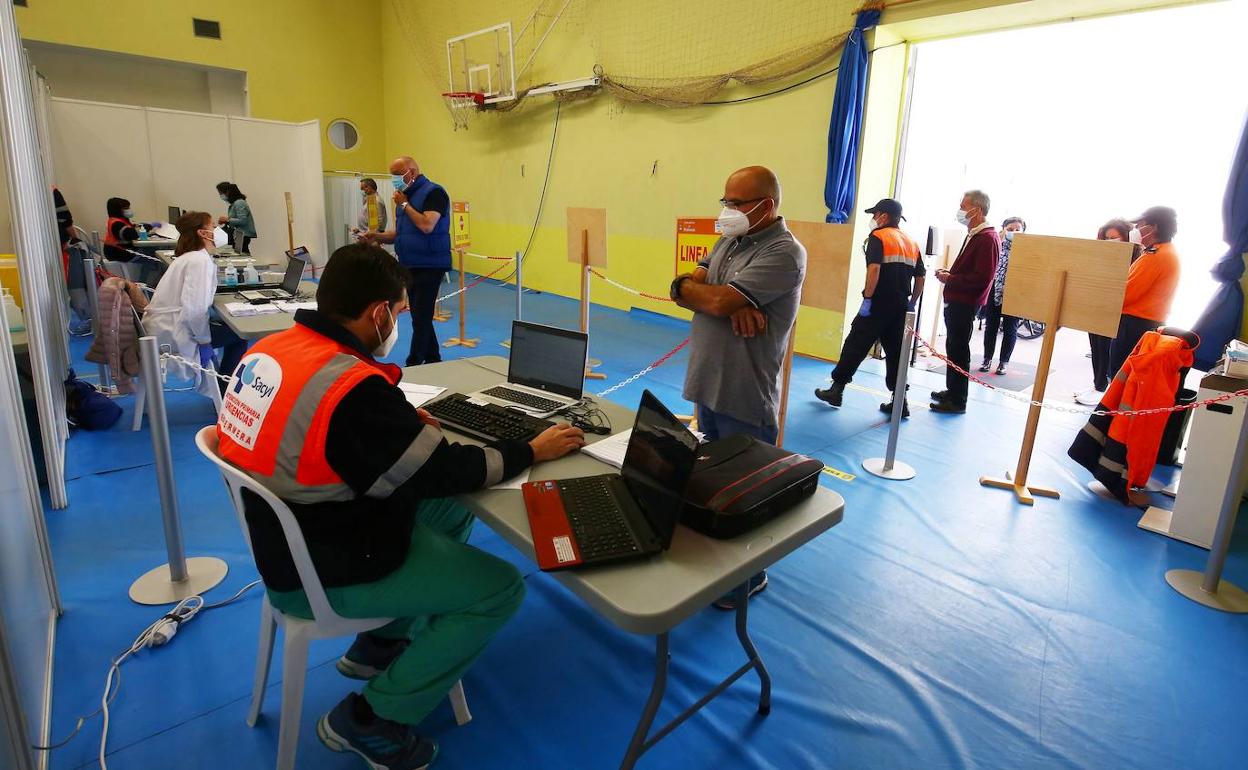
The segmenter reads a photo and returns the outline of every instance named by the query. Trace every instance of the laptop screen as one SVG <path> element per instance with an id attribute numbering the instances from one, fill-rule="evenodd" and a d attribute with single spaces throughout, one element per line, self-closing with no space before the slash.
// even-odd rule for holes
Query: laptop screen
<path id="1" fill-rule="evenodd" d="M 654 531 L 660 537 L 664 549 L 668 548 L 683 507 L 684 491 L 694 466 L 699 442 L 690 430 L 676 418 L 650 391 L 646 390 L 642 396 L 622 466 L 622 475 Z"/>
<path id="2" fill-rule="evenodd" d="M 281 286 L 283 290 L 292 295 L 296 295 L 307 263 L 307 248 L 299 247 L 292 252 L 287 250 L 288 262 Z"/>
<path id="3" fill-rule="evenodd" d="M 587 335 L 581 332 L 513 320 L 508 377 L 508 381 L 571 398 L 580 398 L 582 394 L 587 354 Z"/>

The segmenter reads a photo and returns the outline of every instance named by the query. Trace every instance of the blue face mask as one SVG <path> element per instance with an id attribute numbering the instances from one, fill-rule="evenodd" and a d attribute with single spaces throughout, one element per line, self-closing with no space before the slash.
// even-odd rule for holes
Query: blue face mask
<path id="1" fill-rule="evenodd" d="M 407 186 L 403 175 L 392 175 L 391 177 L 392 185 L 396 191 L 403 191 Z"/>
<path id="2" fill-rule="evenodd" d="M 131 209 L 125 209 L 121 214 L 127 219 L 131 219 L 134 215 L 133 210 Z"/>

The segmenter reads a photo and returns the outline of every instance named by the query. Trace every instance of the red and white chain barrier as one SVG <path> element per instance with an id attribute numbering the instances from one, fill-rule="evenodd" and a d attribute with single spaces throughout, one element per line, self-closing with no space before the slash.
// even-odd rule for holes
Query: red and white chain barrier
<path id="1" fill-rule="evenodd" d="M 600 398 L 608 395 L 619 389 L 631 384 L 652 371 L 662 365 L 670 359 L 678 352 L 688 345 L 692 338 L 687 337 L 674 348 L 640 371 L 628 378 L 596 394 Z"/>
<path id="2" fill-rule="evenodd" d="M 482 275 L 462 288 L 443 296 L 437 298 L 436 302 L 442 302 L 455 297 L 464 292 L 471 289 L 492 277 L 509 266 L 506 264 L 502 264 L 492 272 Z M 513 261 L 508 258 L 508 262 Z"/>
<path id="3" fill-rule="evenodd" d="M 468 256 L 481 259 L 509 261 L 514 261 L 515 258 L 510 256 L 496 256 L 479 254 L 465 251 L 464 253 Z"/>
<path id="4" fill-rule="evenodd" d="M 1049 410 L 1082 416 L 1098 415 L 1105 416 L 1139 416 L 1177 412 L 1195 409 L 1240 397 L 1248 397 L 1248 389 L 1224 393 L 1216 397 L 1201 401 L 1186 404 L 1138 410 L 1110 409 L 1096 409 L 1092 411 L 1034 400 L 1025 395 L 996 386 L 977 377 L 954 363 L 946 356 L 938 352 L 933 346 L 914 331 L 914 338 L 936 358 L 958 373 L 968 378 L 968 380 L 988 389 L 993 390 L 1010 399 Z"/>
<path id="5" fill-rule="evenodd" d="M 612 286 L 616 288 L 631 294 L 653 300 L 667 302 L 674 302 L 671 298 L 667 296 L 654 295 L 631 288 L 616 281 L 603 274 L 591 266 L 589 269 L 592 274 Z"/>

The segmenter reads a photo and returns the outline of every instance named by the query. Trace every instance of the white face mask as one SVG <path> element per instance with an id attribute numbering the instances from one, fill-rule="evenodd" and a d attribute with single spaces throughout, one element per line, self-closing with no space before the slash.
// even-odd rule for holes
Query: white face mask
<path id="1" fill-rule="evenodd" d="M 959 209 L 955 216 L 957 222 L 961 225 L 965 226 L 969 226 L 970 218 L 966 211 Z"/>
<path id="2" fill-rule="evenodd" d="M 1141 234 L 1138 228 L 1133 227 L 1129 232 L 1128 237 L 1128 242 L 1135 244 L 1142 244 L 1142 239 Z"/>
<path id="3" fill-rule="evenodd" d="M 214 247 L 219 248 L 223 247 L 229 244 L 229 237 L 221 227 L 217 227 L 213 229 L 213 241 Z"/>
<path id="4" fill-rule="evenodd" d="M 397 322 L 387 306 L 387 313 L 390 317 L 392 322 L 392 330 L 373 352 L 374 357 L 379 358 L 384 358 L 391 352 L 398 340 L 399 335 L 398 332 Z M 379 327 L 373 322 L 379 338 L 381 337 Z"/>
<path id="5" fill-rule="evenodd" d="M 1012 241 L 1015 235 L 1015 231 L 1007 230 L 1004 234 L 1005 239 L 1008 241 Z"/>
<path id="6" fill-rule="evenodd" d="M 747 233 L 751 227 L 747 216 L 762 205 L 763 201 L 759 201 L 749 212 L 743 212 L 737 209 L 726 207 L 722 209 L 716 221 L 715 230 L 725 237 L 738 237 Z"/>

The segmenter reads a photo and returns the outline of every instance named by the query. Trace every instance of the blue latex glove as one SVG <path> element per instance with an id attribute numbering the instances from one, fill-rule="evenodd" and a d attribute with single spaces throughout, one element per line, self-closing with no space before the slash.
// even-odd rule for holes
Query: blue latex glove
<path id="1" fill-rule="evenodd" d="M 870 315 L 872 303 L 872 298 L 864 298 L 861 306 L 858 312 L 858 317 L 866 317 Z"/>
<path id="2" fill-rule="evenodd" d="M 214 351 L 211 345 L 207 344 L 200 344 L 198 347 L 199 359 L 201 367 L 208 368 L 213 365 L 213 359 Z"/>
<path id="3" fill-rule="evenodd" d="M 917 299 L 911 299 L 908 303 L 907 307 L 909 312 L 915 312 L 917 304 Z"/>

